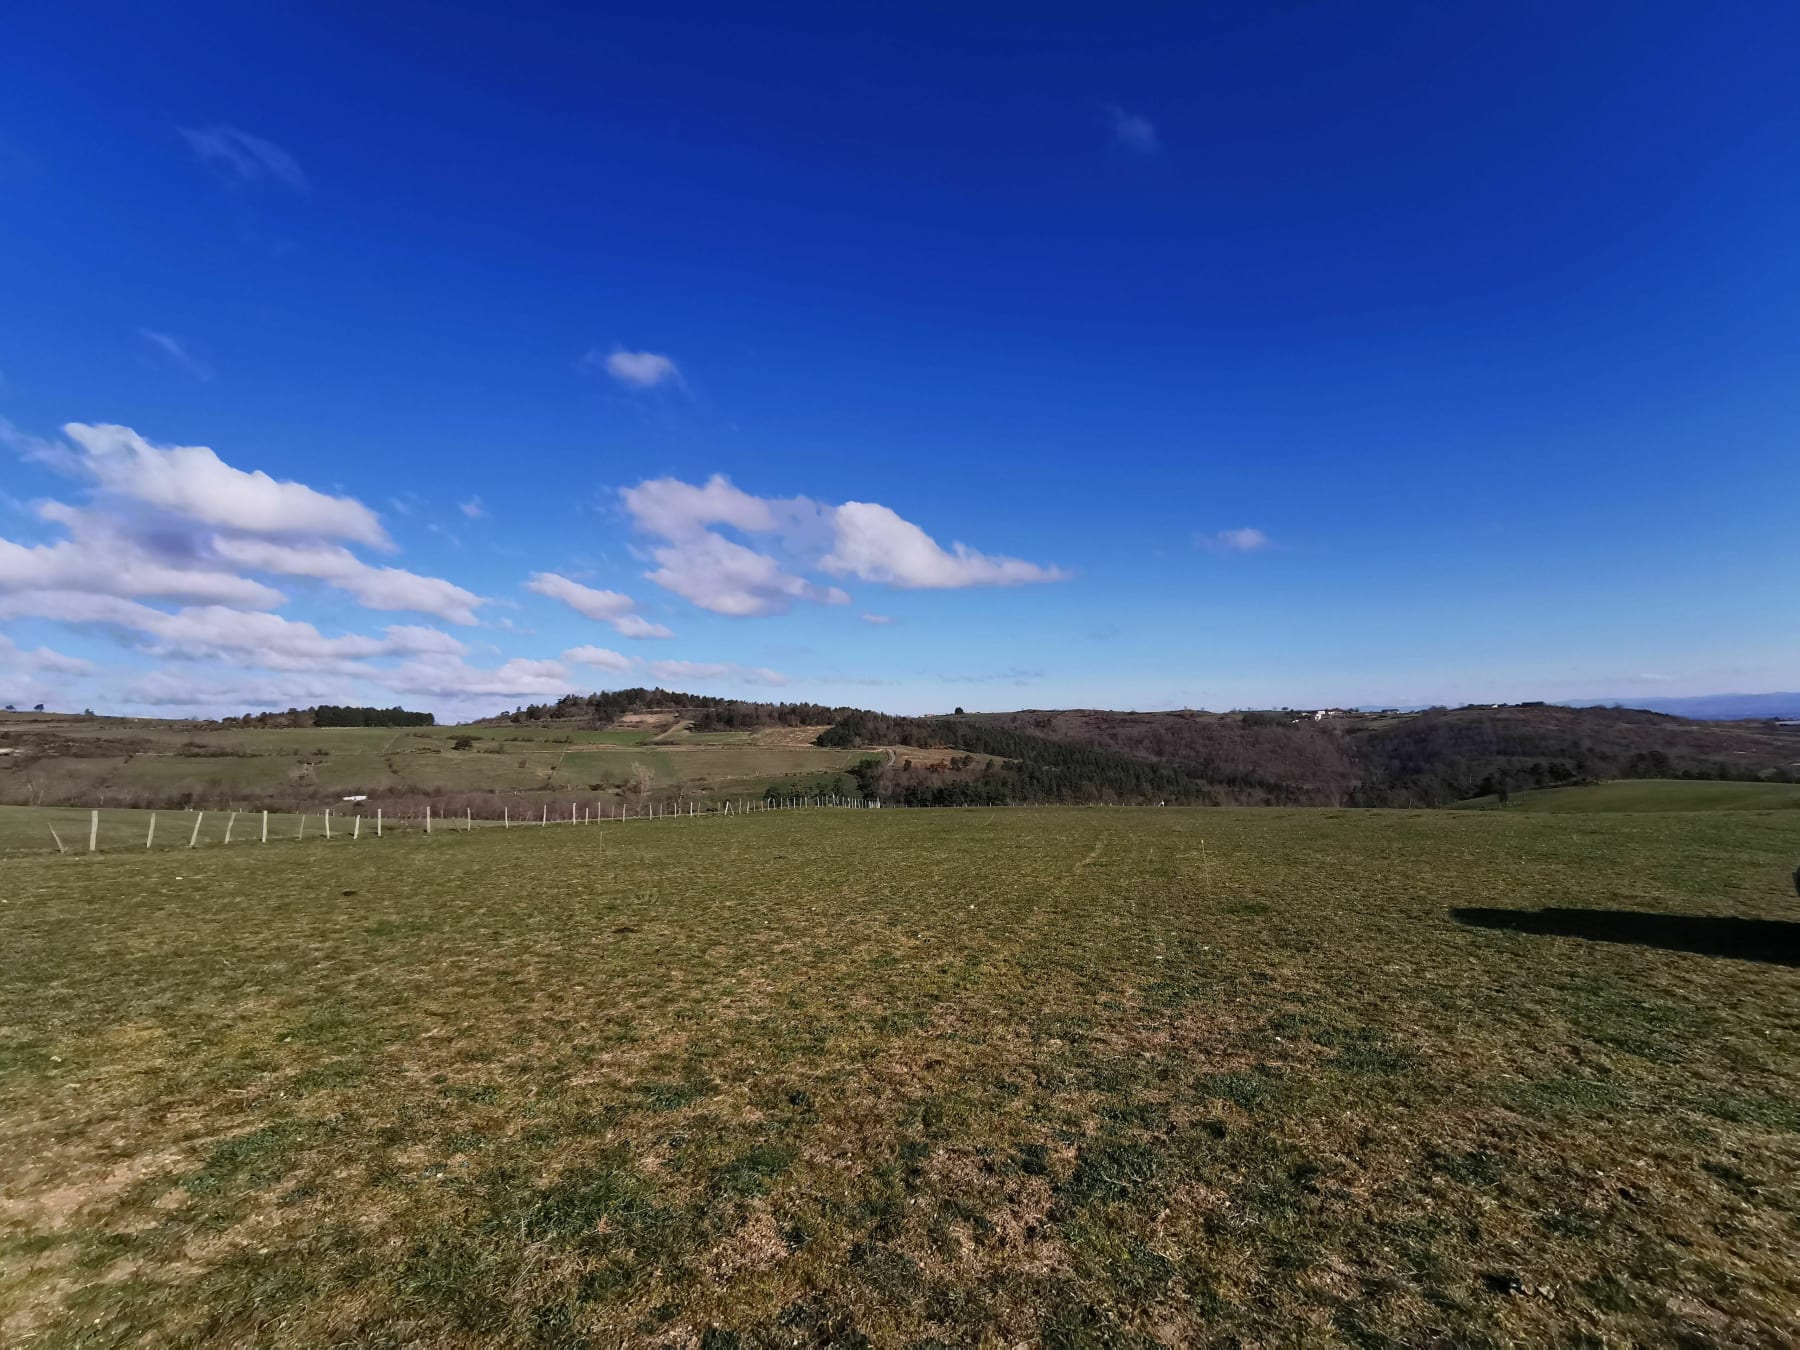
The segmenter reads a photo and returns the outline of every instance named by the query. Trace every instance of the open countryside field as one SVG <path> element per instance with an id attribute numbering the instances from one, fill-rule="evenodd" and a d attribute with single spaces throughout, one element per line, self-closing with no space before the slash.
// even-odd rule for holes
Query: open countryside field
<path id="1" fill-rule="evenodd" d="M 1512 794 L 1506 810 L 1561 812 L 1748 811 L 1800 808 L 1800 783 L 1758 783 L 1648 779 L 1619 781 L 1525 791 Z M 1485 797 L 1458 804 L 1453 809 L 1491 809 L 1500 806 L 1494 797 Z"/>
<path id="2" fill-rule="evenodd" d="M 1800 1023 L 1791 821 L 1779 813 L 1678 815 L 1040 809 L 789 813 L 558 830 L 402 836 L 370 850 L 323 845 L 2 860 L 0 1003 L 0 1341 L 31 1345 L 421 1343 L 745 1345 L 1336 1343 L 1792 1343 L 1800 1290 L 1792 1255 L 1800 1198 Z"/>
<path id="3" fill-rule="evenodd" d="M 434 728 L 235 728 L 211 731 L 166 722 L 15 715 L 0 717 L 0 747 L 16 751 L 0 759 L 0 801 L 20 804 L 201 806 L 222 810 L 238 805 L 323 806 L 346 794 L 492 791 L 521 794 L 595 793 L 617 802 L 621 789 L 636 783 L 651 793 L 725 797 L 759 794 L 771 784 L 817 785 L 875 751 L 824 750 L 811 745 L 820 728 L 771 727 L 756 731 L 692 733 L 686 720 L 671 716 L 637 718 L 637 725 L 608 729 L 575 729 L 532 723 Z M 922 764 L 948 758 L 948 751 L 912 751 Z"/>

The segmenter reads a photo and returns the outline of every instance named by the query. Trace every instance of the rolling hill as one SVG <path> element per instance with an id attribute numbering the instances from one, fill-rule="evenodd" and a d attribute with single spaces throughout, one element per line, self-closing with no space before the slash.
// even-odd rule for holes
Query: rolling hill
<path id="1" fill-rule="evenodd" d="M 1800 729 L 1772 723 L 1695 721 L 1639 710 L 1533 704 L 1399 712 L 1291 711 L 1118 713 L 1090 708 L 911 718 L 803 703 L 752 703 L 648 688 L 568 697 L 462 726 L 314 726 L 306 710 L 207 722 L 0 713 L 0 804 L 168 807 L 225 805 L 295 811 L 357 794 L 401 808 L 433 800 L 445 809 L 498 818 L 506 808 L 568 802 L 698 801 L 815 792 L 871 796 L 896 805 L 937 806 L 1029 802 L 1428 807 L 1615 779 L 1747 783 L 1800 779 Z"/>

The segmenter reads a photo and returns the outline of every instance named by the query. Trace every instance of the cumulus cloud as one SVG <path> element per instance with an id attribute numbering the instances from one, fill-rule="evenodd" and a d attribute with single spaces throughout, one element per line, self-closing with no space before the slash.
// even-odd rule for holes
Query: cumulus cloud
<path id="1" fill-rule="evenodd" d="M 158 351 L 172 364 L 194 378 L 203 382 L 210 382 L 214 377 L 214 372 L 208 364 L 192 354 L 183 341 L 169 334 L 148 328 L 140 328 L 138 332 L 140 337 Z"/>
<path id="2" fill-rule="evenodd" d="M 852 502 L 833 507 L 804 497 L 766 498 L 744 492 L 719 474 L 698 485 L 669 478 L 649 480 L 621 491 L 621 502 L 639 530 L 660 540 L 649 551 L 658 566 L 645 577 L 710 611 L 737 617 L 783 613 L 797 600 L 840 605 L 851 599 L 844 590 L 808 579 L 803 571 L 811 569 L 909 588 L 944 588 L 1054 581 L 1068 576 L 1061 569 L 983 553 L 959 542 L 944 550 L 921 528 L 879 504 Z M 716 526 L 768 541 L 765 552 L 728 537 Z"/>
<path id="3" fill-rule="evenodd" d="M 43 647 L 29 650 L 20 647 L 4 634 L 0 634 L 0 661 L 10 673 L 77 675 L 89 673 L 93 668 L 90 662 Z"/>
<path id="4" fill-rule="evenodd" d="M 562 653 L 562 660 L 568 663 L 616 673 L 626 673 L 634 667 L 634 659 L 615 651 L 591 645 L 570 648 Z"/>
<path id="5" fill-rule="evenodd" d="M 55 502 L 43 502 L 36 509 L 42 518 L 64 526 L 73 537 L 50 544 L 26 546 L 0 537 L 0 592 L 39 591 L 86 592 L 125 597 L 146 597 L 216 603 L 260 609 L 281 605 L 286 597 L 276 589 L 218 566 L 180 538 L 158 540 L 155 547 L 132 536 L 108 517 Z"/>
<path id="6" fill-rule="evenodd" d="M 959 542 L 946 551 L 918 526 L 907 521 L 887 507 L 872 503 L 850 502 L 838 507 L 833 517 L 837 537 L 832 552 L 820 561 L 825 571 L 908 588 L 957 588 L 981 585 L 1015 585 L 1065 580 L 1068 574 L 1057 568 L 1043 566 L 1008 557 L 987 555 Z"/>
<path id="7" fill-rule="evenodd" d="M 499 697 L 514 699 L 560 695 L 573 691 L 568 670 L 561 662 L 545 659 L 512 658 L 493 669 L 474 668 L 455 655 L 425 655 L 382 673 L 383 685 L 403 693 L 454 701 L 473 697 Z"/>
<path id="8" fill-rule="evenodd" d="M 53 501 L 37 504 L 37 515 L 68 530 L 70 539 L 32 547 L 0 538 L 0 591 L 55 590 L 221 604 L 264 610 L 285 603 L 284 593 L 244 573 L 313 578 L 344 591 L 369 610 L 409 610 L 468 625 L 483 599 L 445 580 L 363 561 L 335 539 L 392 547 L 375 514 L 355 498 L 330 496 L 298 483 L 236 469 L 206 447 L 162 447 L 124 427 L 69 424 L 60 456 L 15 435 L 9 438 L 21 452 L 94 484 L 92 504 L 84 509 Z"/>
<path id="9" fill-rule="evenodd" d="M 648 533 L 672 539 L 695 535 L 711 525 L 725 524 L 745 533 L 764 533 L 776 530 L 783 519 L 817 512 L 817 506 L 804 498 L 768 499 L 754 496 L 735 487 L 724 475 L 716 474 L 699 486 L 671 478 L 648 480 L 620 491 L 621 500 L 637 526 Z"/>
<path id="10" fill-rule="evenodd" d="M 1115 144 L 1135 154 L 1149 156 L 1159 152 L 1161 145 L 1157 129 L 1149 119 L 1109 103 L 1105 109 Z"/>
<path id="11" fill-rule="evenodd" d="M 314 578 L 348 592 L 366 608 L 379 611 L 410 611 L 435 615 L 453 623 L 468 625 L 476 622 L 475 607 L 483 602 L 478 596 L 446 580 L 391 567 L 369 565 L 341 546 L 323 543 L 293 544 L 253 538 L 218 537 L 213 540 L 213 551 L 220 558 L 253 571 Z"/>
<path id="12" fill-rule="evenodd" d="M 636 389 L 649 389 L 667 383 L 680 383 L 680 370 L 674 361 L 666 355 L 648 351 L 630 351 L 616 347 L 611 352 L 590 351 L 584 359 L 584 364 L 602 370 L 617 382 Z"/>
<path id="13" fill-rule="evenodd" d="M 539 572 L 533 574 L 524 585 L 526 589 L 563 603 L 590 619 L 611 624 L 621 635 L 630 638 L 669 638 L 674 634 L 664 626 L 652 623 L 635 613 L 635 600 L 620 592 L 592 588 L 555 573 Z"/>
<path id="14" fill-rule="evenodd" d="M 308 179 L 293 156 L 279 145 L 230 125 L 219 124 L 202 128 L 180 127 L 179 132 L 196 155 L 204 161 L 218 163 L 242 181 L 271 180 L 290 190 L 304 194 L 310 189 Z"/>
<path id="15" fill-rule="evenodd" d="M 714 613 L 742 617 L 786 612 L 792 600 L 802 599 L 829 604 L 849 604 L 850 596 L 839 588 L 820 585 L 783 569 L 777 560 L 709 530 L 651 550 L 659 568 L 645 574 L 647 579 Z"/>
<path id="16" fill-rule="evenodd" d="M 1262 530 L 1249 527 L 1226 529 L 1210 535 L 1199 536 L 1197 542 L 1202 546 L 1216 551 L 1245 553 L 1259 551 L 1272 546 L 1273 542 Z"/>
<path id="17" fill-rule="evenodd" d="M 375 512 L 354 498 L 329 496 L 297 482 L 279 481 L 261 471 L 246 472 L 226 464 L 211 448 L 199 446 L 157 446 L 123 425 L 68 423 L 62 430 L 82 453 L 76 464 L 106 491 L 201 523 L 261 534 L 312 535 L 346 539 L 383 549 L 393 548 Z"/>

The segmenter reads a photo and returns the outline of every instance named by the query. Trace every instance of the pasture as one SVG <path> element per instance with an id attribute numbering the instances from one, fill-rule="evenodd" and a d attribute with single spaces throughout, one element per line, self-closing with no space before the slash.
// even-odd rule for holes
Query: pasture
<path id="1" fill-rule="evenodd" d="M 749 732 L 693 733 L 688 722 L 672 716 L 636 718 L 634 724 L 609 730 L 536 723 L 430 728 L 201 728 L 157 721 L 17 715 L 0 716 L 0 746 L 15 752 L 0 759 L 0 803 L 161 807 L 323 807 L 350 793 L 419 794 L 482 792 L 525 794 L 534 798 L 575 793 L 596 794 L 615 804 L 637 793 L 721 798 L 760 794 L 770 784 L 791 784 L 796 792 L 819 786 L 869 753 L 813 747 L 819 728 L 772 727 Z M 920 751 L 922 761 L 945 758 L 949 752 Z"/>
<path id="2" fill-rule="evenodd" d="M 1113 1345 L 1218 1343 L 1785 1343 L 1800 1332 L 1794 1238 L 1800 1213 L 1800 948 L 1791 880 L 1797 838 L 1786 813 L 1684 815 L 1023 809 L 764 814 L 283 847 L 0 858 L 0 1341 L 16 1345 L 214 1344 Z"/>
<path id="3" fill-rule="evenodd" d="M 1614 781 L 1525 791 L 1513 794 L 1505 809 L 1550 812 L 1756 811 L 1800 808 L 1800 784 L 1694 780 L 1643 779 Z M 1500 805 L 1494 797 L 1483 797 L 1459 804 L 1451 809 L 1493 809 Z"/>

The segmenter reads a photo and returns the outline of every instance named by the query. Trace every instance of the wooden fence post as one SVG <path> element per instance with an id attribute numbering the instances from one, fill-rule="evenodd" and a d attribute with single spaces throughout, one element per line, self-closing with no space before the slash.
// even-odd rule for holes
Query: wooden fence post
<path id="1" fill-rule="evenodd" d="M 353 841 L 359 840 L 360 834 L 360 822 L 361 820 L 360 813 L 353 818 Z"/>
<path id="2" fill-rule="evenodd" d="M 197 843 L 197 839 L 204 813 L 204 811 L 196 812 L 193 829 L 191 834 L 189 848 L 195 847 Z"/>
<path id="3" fill-rule="evenodd" d="M 233 811 L 229 814 L 223 842 L 228 845 L 231 841 L 232 830 L 235 819 L 236 811 Z"/>
<path id="4" fill-rule="evenodd" d="M 51 832 L 59 854 L 65 853 L 65 849 L 60 840 L 59 836 L 52 825 L 47 826 Z"/>
<path id="5" fill-rule="evenodd" d="M 428 835 L 432 833 L 431 824 L 431 813 L 429 803 L 425 807 L 425 813 L 424 817 L 425 823 L 425 831 Z"/>
<path id="6" fill-rule="evenodd" d="M 153 844 L 156 818 L 156 812 L 152 811 L 149 822 L 145 849 L 151 848 Z"/>
<path id="7" fill-rule="evenodd" d="M 96 809 L 91 812 L 90 827 L 90 834 L 88 850 L 91 853 L 97 850 L 97 840 L 99 817 L 99 813 Z"/>
<path id="8" fill-rule="evenodd" d="M 268 820 L 269 814 L 266 808 L 262 812 L 260 843 L 266 844 L 268 836 Z"/>
<path id="9" fill-rule="evenodd" d="M 382 835 L 382 808 L 378 807 L 376 818 L 376 837 L 379 839 Z"/>
<path id="10" fill-rule="evenodd" d="M 328 841 L 331 837 L 331 817 L 329 807 L 324 810 L 324 836 Z"/>

